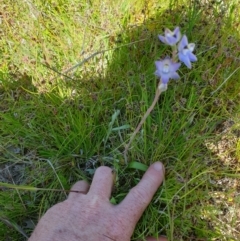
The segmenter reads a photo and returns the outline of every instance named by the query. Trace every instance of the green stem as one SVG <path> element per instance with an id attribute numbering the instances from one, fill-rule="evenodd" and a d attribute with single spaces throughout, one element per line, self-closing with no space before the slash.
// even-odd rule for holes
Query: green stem
<path id="1" fill-rule="evenodd" d="M 156 91 L 154 99 L 151 105 L 146 112 L 142 118 L 140 122 L 135 130 L 131 136 L 129 141 L 127 145 L 125 146 L 124 155 L 125 162 L 127 165 L 127 154 L 131 144 L 134 139 L 136 135 L 139 131 L 146 119 L 149 115 L 153 109 L 156 104 L 158 100 L 160 95 L 164 90 L 160 88 L 159 87 L 161 83 L 161 80 L 159 84 L 159 85 Z"/>

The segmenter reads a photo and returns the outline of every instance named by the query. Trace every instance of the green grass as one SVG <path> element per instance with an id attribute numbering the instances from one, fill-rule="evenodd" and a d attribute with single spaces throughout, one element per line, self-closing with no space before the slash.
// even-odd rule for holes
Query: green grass
<path id="1" fill-rule="evenodd" d="M 240 240 L 239 220 L 240 204 L 239 191 L 240 163 L 240 148 L 239 133 L 240 104 L 239 91 L 240 87 L 239 10 L 237 0 L 227 1 L 203 1 L 174 0 L 168 1 L 156 0 L 76 1 L 72 0 L 30 1 L 17 1 L 6 0 L 0 6 L 0 182 L 51 189 L 69 189 L 74 182 L 81 179 L 92 180 L 93 171 L 100 165 L 107 165 L 115 168 L 117 176 L 112 200 L 116 203 L 120 202 L 132 186 L 137 184 L 143 173 L 137 163 L 148 165 L 161 159 L 166 168 L 166 179 L 136 227 L 133 240 L 140 239 L 148 235 L 166 234 L 169 240 Z M 178 82 L 171 81 L 167 91 L 162 94 L 158 104 L 135 139 L 129 152 L 130 167 L 125 164 L 123 154 L 124 146 L 153 99 L 157 82 L 154 73 L 154 61 L 170 53 L 169 49 L 159 42 L 157 36 L 167 27 L 171 29 L 179 25 L 192 42 L 196 43 L 196 53 L 198 60 L 190 71 L 185 66 L 180 69 L 181 78 Z M 66 192 L 17 190 L 0 188 L 0 240 L 26 240 L 40 217 L 45 213 L 48 208 L 66 197 Z"/>

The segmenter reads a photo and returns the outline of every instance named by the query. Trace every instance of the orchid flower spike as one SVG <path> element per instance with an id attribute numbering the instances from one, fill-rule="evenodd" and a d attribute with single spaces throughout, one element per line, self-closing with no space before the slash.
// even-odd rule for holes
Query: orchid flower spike
<path id="1" fill-rule="evenodd" d="M 155 64 L 157 69 L 154 74 L 160 78 L 161 78 L 163 84 L 167 84 L 170 78 L 171 79 L 179 79 L 180 77 L 176 71 L 178 70 L 181 64 L 179 63 L 175 63 L 168 57 L 161 61 L 156 61 Z"/>
<path id="2" fill-rule="evenodd" d="M 159 40 L 168 45 L 172 46 L 176 44 L 180 39 L 181 37 L 181 35 L 179 27 L 176 27 L 173 32 L 171 30 L 167 29 L 165 31 L 165 36 L 159 35 L 158 34 Z"/>
<path id="3" fill-rule="evenodd" d="M 190 70 L 191 68 L 191 62 L 193 62 L 197 61 L 197 57 L 192 53 L 195 47 L 195 44 L 193 43 L 188 43 L 188 39 L 187 39 L 186 35 L 184 35 L 178 45 L 178 54 L 179 60 L 183 62 Z"/>

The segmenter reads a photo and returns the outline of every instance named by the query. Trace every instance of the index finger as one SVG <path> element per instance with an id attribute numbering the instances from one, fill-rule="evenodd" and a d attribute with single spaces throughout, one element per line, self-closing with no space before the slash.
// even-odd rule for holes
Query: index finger
<path id="1" fill-rule="evenodd" d="M 164 168 L 162 163 L 158 162 L 157 162 L 150 166 L 144 175 L 141 180 L 135 187 L 131 189 L 129 193 L 125 198 L 118 206 L 119 209 L 120 207 L 120 215 L 123 215 L 123 218 L 128 220 L 133 223 L 136 224 L 142 215 L 144 211 L 151 201 L 155 193 L 161 184 L 164 178 Z"/>

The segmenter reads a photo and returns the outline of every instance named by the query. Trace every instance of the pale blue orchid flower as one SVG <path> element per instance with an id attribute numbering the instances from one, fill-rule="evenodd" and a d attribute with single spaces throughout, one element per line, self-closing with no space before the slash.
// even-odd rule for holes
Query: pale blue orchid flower
<path id="1" fill-rule="evenodd" d="M 197 57 L 192 53 L 195 47 L 195 44 L 193 43 L 188 43 L 188 39 L 187 39 L 186 35 L 184 35 L 178 45 L 178 54 L 179 60 L 183 62 L 190 70 L 191 68 L 191 62 L 195 62 L 197 61 Z"/>
<path id="2" fill-rule="evenodd" d="M 157 69 L 154 74 L 160 78 L 161 78 L 163 84 L 167 84 L 170 78 L 171 79 L 179 79 L 180 77 L 176 71 L 178 70 L 181 64 L 173 62 L 170 58 L 165 58 L 164 60 L 160 61 L 156 61 L 155 64 Z"/>
<path id="3" fill-rule="evenodd" d="M 173 32 L 171 30 L 167 29 L 165 31 L 165 36 L 159 35 L 158 34 L 159 40 L 168 45 L 172 46 L 176 44 L 180 39 L 181 37 L 181 35 L 179 27 L 176 27 Z"/>

